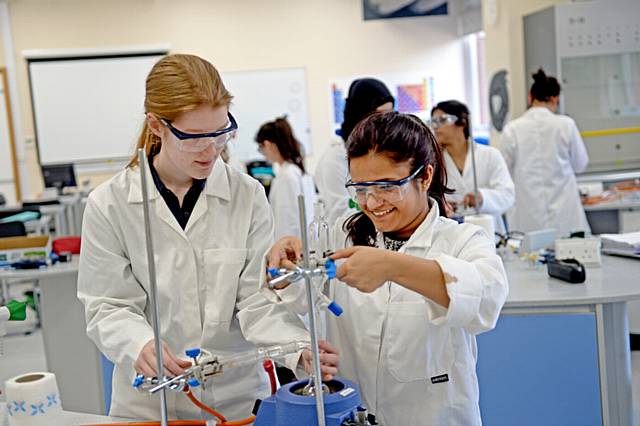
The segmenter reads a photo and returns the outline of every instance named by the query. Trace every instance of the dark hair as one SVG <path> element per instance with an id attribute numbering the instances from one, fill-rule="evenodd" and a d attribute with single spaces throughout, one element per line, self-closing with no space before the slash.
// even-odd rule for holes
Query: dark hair
<path id="1" fill-rule="evenodd" d="M 561 89 L 559 82 L 555 77 L 547 76 L 541 67 L 536 73 L 532 74 L 534 81 L 531 87 L 530 92 L 534 99 L 543 102 L 547 102 L 552 97 L 559 96 Z"/>
<path id="2" fill-rule="evenodd" d="M 364 118 L 382 105 L 389 102 L 394 103 L 394 98 L 384 83 L 379 80 L 372 78 L 361 78 L 353 81 L 350 86 L 344 109 L 343 116 L 344 116 L 340 134 L 344 141 L 346 142 L 355 126 Z"/>
<path id="3" fill-rule="evenodd" d="M 431 115 L 433 115 L 434 111 L 439 110 L 451 115 L 458 117 L 458 119 L 454 125 L 463 127 L 464 135 L 467 140 L 470 136 L 470 114 L 467 106 L 459 101 L 453 100 L 447 100 L 439 103 L 431 109 Z"/>
<path id="4" fill-rule="evenodd" d="M 277 118 L 273 121 L 263 124 L 258 131 L 255 140 L 258 144 L 268 140 L 275 144 L 284 160 L 292 163 L 299 167 L 306 174 L 300 148 L 300 142 L 294 137 L 292 129 L 285 116 Z"/>
<path id="5" fill-rule="evenodd" d="M 436 200 L 441 216 L 446 216 L 445 209 L 445 195 L 454 192 L 446 186 L 447 177 L 441 149 L 432 131 L 417 116 L 393 112 L 375 113 L 362 120 L 354 129 L 349 138 L 347 145 L 347 152 L 349 163 L 352 159 L 365 156 L 372 152 L 384 155 L 396 162 L 410 161 L 412 172 L 423 166 L 433 165 L 433 177 L 427 194 Z M 345 223 L 343 227 L 354 245 L 376 246 L 376 232 L 373 222 L 362 212 L 358 212 L 350 217 Z"/>

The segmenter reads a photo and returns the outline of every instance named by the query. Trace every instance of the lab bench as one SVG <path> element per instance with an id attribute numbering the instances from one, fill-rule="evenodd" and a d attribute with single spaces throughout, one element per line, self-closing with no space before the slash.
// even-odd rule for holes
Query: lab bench
<path id="1" fill-rule="evenodd" d="M 478 336 L 478 373 L 480 388 L 480 405 L 484 424 L 519 426 L 549 424 L 616 425 L 632 426 L 631 387 L 631 369 L 627 317 L 627 301 L 640 298 L 640 261 L 604 256 L 602 267 L 587 269 L 587 281 L 583 284 L 570 284 L 548 277 L 545 267 L 533 267 L 519 260 L 505 262 L 510 286 L 510 292 L 495 329 Z M 103 414 L 109 401 L 110 387 L 110 374 L 94 344 L 86 336 L 84 310 L 76 295 L 77 281 L 77 262 L 36 271 L 0 271 L 0 278 L 36 278 L 40 281 L 42 324 L 48 370 L 56 374 L 65 409 Z"/>
<path id="2" fill-rule="evenodd" d="M 480 386 L 480 406 L 484 423 L 492 425 L 534 425 L 551 424 L 602 425 L 633 425 L 632 412 L 631 368 L 627 311 L 627 301 L 640 299 L 640 261 L 603 255 L 603 267 L 587 269 L 586 283 L 572 284 L 548 277 L 545 267 L 535 267 L 519 260 L 506 262 L 505 266 L 509 280 L 509 296 L 494 330 L 478 336 L 478 374 Z"/>

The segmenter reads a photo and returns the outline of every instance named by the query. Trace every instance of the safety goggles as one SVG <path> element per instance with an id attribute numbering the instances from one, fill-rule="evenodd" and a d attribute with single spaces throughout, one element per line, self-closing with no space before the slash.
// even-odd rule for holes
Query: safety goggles
<path id="1" fill-rule="evenodd" d="M 443 114 L 441 115 L 432 117 L 432 119 L 427 121 L 427 124 L 434 130 L 443 126 L 447 124 L 452 124 L 458 122 L 458 117 L 453 115 L 447 114 Z"/>
<path id="2" fill-rule="evenodd" d="M 186 152 L 201 152 L 207 149 L 212 144 L 217 152 L 221 151 L 225 146 L 234 136 L 238 128 L 237 122 L 230 112 L 228 113 L 229 123 L 224 129 L 209 133 L 187 133 L 175 128 L 168 120 L 160 119 L 161 123 L 166 126 L 177 139 L 177 143 L 179 150 Z"/>
<path id="3" fill-rule="evenodd" d="M 370 195 L 374 196 L 376 200 L 389 202 L 390 203 L 397 202 L 403 199 L 408 187 L 406 184 L 419 176 L 424 169 L 424 165 L 421 165 L 418 169 L 409 176 L 399 180 L 391 181 L 351 182 L 350 180 L 345 186 L 350 194 L 351 198 L 361 205 L 365 205 Z"/>

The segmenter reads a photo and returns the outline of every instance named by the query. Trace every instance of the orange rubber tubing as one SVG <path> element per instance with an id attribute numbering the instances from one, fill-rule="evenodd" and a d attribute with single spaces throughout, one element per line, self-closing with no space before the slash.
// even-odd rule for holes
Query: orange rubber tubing
<path id="1" fill-rule="evenodd" d="M 85 424 L 80 426 L 145 426 L 160 426 L 161 423 L 158 421 L 150 421 L 146 422 L 126 422 L 120 423 L 98 424 Z M 168 423 L 169 426 L 206 426 L 206 421 L 202 420 L 170 420 Z"/>
<path id="2" fill-rule="evenodd" d="M 225 417 L 221 414 L 212 408 L 206 405 L 199 400 L 189 390 L 185 392 L 187 396 L 195 405 L 208 413 L 213 415 L 219 419 L 218 426 L 242 426 L 252 424 L 255 420 L 255 416 L 251 416 L 245 419 L 234 421 L 227 421 Z"/>
<path id="3" fill-rule="evenodd" d="M 247 418 L 235 421 L 227 421 L 223 415 L 212 408 L 203 403 L 194 396 L 190 390 L 184 392 L 194 405 L 206 412 L 214 416 L 218 419 L 217 426 L 243 426 L 251 424 L 255 421 L 256 417 L 253 415 Z M 169 426 L 206 426 L 206 421 L 202 420 L 170 420 L 168 423 Z M 156 421 L 151 421 L 147 422 L 134 422 L 112 423 L 108 424 L 111 426 L 160 426 L 160 422 Z M 104 426 L 107 424 L 85 424 L 84 426 Z"/>
<path id="4" fill-rule="evenodd" d="M 194 396 L 190 390 L 187 390 L 185 393 L 194 405 L 219 419 L 223 424 L 226 422 L 226 418 L 221 414 L 212 408 L 206 405 L 199 400 Z"/>

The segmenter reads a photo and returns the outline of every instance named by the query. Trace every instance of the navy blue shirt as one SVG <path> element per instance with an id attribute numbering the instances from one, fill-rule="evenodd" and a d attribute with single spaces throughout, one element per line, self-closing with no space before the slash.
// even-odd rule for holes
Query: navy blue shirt
<path id="1" fill-rule="evenodd" d="M 149 157 L 149 163 L 150 171 L 157 189 L 183 230 L 184 230 L 186 226 L 200 194 L 204 188 L 206 183 L 206 179 L 193 179 L 192 185 L 186 194 L 181 207 L 178 197 L 168 188 L 164 184 L 161 180 L 153 164 L 153 157 Z"/>

